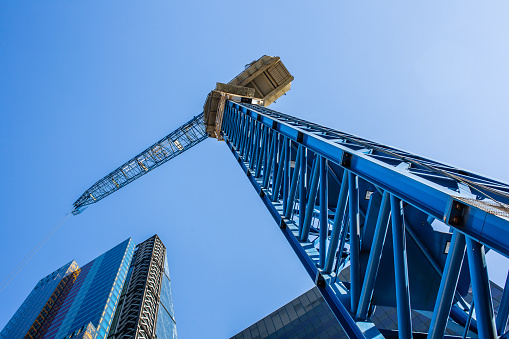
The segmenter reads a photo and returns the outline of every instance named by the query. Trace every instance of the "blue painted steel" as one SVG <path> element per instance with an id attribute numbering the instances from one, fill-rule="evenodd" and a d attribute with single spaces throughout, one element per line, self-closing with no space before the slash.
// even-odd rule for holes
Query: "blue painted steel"
<path id="1" fill-rule="evenodd" d="M 474 310 L 474 301 L 473 299 L 471 304 L 467 320 L 464 327 L 464 332 L 462 338 L 465 339 L 466 339 L 470 328 L 470 325 L 471 323 Z"/>
<path id="2" fill-rule="evenodd" d="M 272 162 L 273 160 L 272 171 L 272 176 L 270 181 L 269 186 L 272 186 L 272 193 L 274 192 L 277 173 L 279 166 L 281 146 L 281 140 L 282 136 L 280 134 L 276 133 L 274 135 L 275 142 L 274 147 L 274 152 Z"/>
<path id="3" fill-rule="evenodd" d="M 265 136 L 266 136 L 266 140 L 264 141 L 263 150 L 264 148 L 263 155 L 263 173 L 265 176 L 266 169 L 267 171 L 269 152 L 270 154 L 270 144 L 271 146 L 270 137 L 271 137 L 270 133 L 270 129 L 267 127 L 265 127 L 266 131 Z"/>
<path id="4" fill-rule="evenodd" d="M 299 175 L 299 171 L 301 160 L 301 155 L 303 151 L 302 145 L 301 147 L 299 144 L 298 148 L 295 165 L 292 178 L 291 181 L 290 191 L 288 197 L 286 205 L 286 211 L 285 216 L 286 220 L 291 218 L 291 214 L 293 210 L 293 206 L 296 192 Z"/>
<path id="5" fill-rule="evenodd" d="M 262 163 L 261 178 L 249 177 L 253 185 L 267 181 L 266 190 L 276 193 L 272 196 L 261 195 L 265 203 L 284 232 L 292 231 L 293 239 L 291 243 L 305 265 L 311 277 L 325 289 L 331 287 L 333 303 L 341 303 L 339 291 L 345 290 L 351 305 L 356 303 L 356 285 L 360 291 L 360 277 L 356 280 L 356 270 L 364 266 L 355 239 L 362 240 L 363 246 L 373 249 L 382 237 L 373 235 L 377 228 L 371 219 L 366 225 L 368 192 L 375 190 L 391 195 L 399 215 L 392 221 L 393 233 L 392 244 L 393 248 L 400 335 L 411 335 L 410 291 L 405 244 L 405 231 L 409 232 L 420 250 L 411 252 L 428 260 L 434 270 L 441 276 L 446 256 L 434 244 L 430 246 L 429 239 L 419 239 L 425 232 L 408 226 L 431 228 L 426 220 L 440 219 L 468 235 L 475 235 L 477 240 L 486 241 L 501 253 L 508 254 L 506 238 L 508 222 L 496 214 L 488 214 L 485 203 L 486 196 L 469 194 L 458 190 L 465 183 L 453 176 L 462 174 L 453 168 L 404 152 L 326 128 L 257 106 L 228 102 L 229 111 L 224 120 L 252 119 L 272 132 L 270 146 L 273 152 L 267 163 Z M 316 186 L 314 193 L 313 188 L 324 176 L 319 165 L 310 166 L 312 159 L 321 159 L 322 156 L 330 165 L 326 176 L 327 200 L 334 199 L 338 206 L 335 211 L 331 234 L 320 226 L 329 222 L 328 204 L 322 204 L 322 191 L 320 185 L 320 213 L 315 213 Z M 356 202 L 349 198 L 348 218 L 340 218 L 345 210 L 346 195 L 341 193 L 345 180 L 341 182 L 337 178 L 346 174 L 355 179 Z M 342 282 L 335 277 L 347 261 L 350 261 L 350 282 Z M 369 308 L 369 295 L 377 286 L 368 289 L 360 307 L 351 309 L 367 315 L 366 302 Z M 320 230 L 310 226 L 313 235 L 318 237 L 312 244 L 307 240 L 306 226 L 319 222 Z M 235 140 L 235 129 L 226 125 L 224 133 L 228 143 Z M 247 154 L 240 163 L 248 172 L 254 163 L 250 160 L 253 155 Z M 299 145 L 297 149 L 288 146 L 279 149 L 280 139 Z M 349 255 L 342 254 L 345 240 L 349 235 L 350 241 Z M 468 316 L 454 305 L 451 311 L 451 317 L 457 318 L 457 313 Z M 323 242 L 329 241 L 329 250 L 322 254 L 318 253 L 317 248 L 324 248 Z M 295 169 L 286 166 L 287 156 L 295 160 Z M 501 234 L 500 239 L 496 239 L 488 228 L 493 227 Z M 254 144 L 261 148 L 267 147 L 267 142 L 254 140 Z M 368 261 L 368 268 L 365 278 L 376 265 Z M 401 216 L 401 198 L 405 204 L 405 217 Z M 298 186 L 299 188 L 298 208 L 294 207 Z M 337 310 L 338 319 L 345 321 L 345 315 Z M 338 257 L 336 253 L 337 242 L 341 242 Z M 319 180 L 315 180 L 315 171 L 319 171 Z M 283 183 L 287 175 L 289 181 L 287 186 Z M 470 179 L 474 176 L 468 172 L 464 172 Z M 329 274 L 335 263 L 335 273 Z M 456 292 L 455 299 L 463 301 Z M 321 213 L 326 205 L 328 213 Z M 366 232 L 368 240 L 361 238 Z M 368 232 L 367 226 L 375 229 Z"/>
<path id="6" fill-rule="evenodd" d="M 405 229 L 407 233 L 417 245 L 421 252 L 442 279 L 443 270 L 436 261 L 431 255 L 427 249 L 424 243 L 420 239 L 412 228 L 409 223 L 405 217 Z M 464 308 L 468 308 L 469 306 L 457 291 L 455 291 L 455 300 L 461 304 Z"/>
<path id="7" fill-rule="evenodd" d="M 328 233 L 328 197 L 327 184 L 328 186 L 327 177 L 328 173 L 327 160 L 323 157 L 319 157 L 320 167 L 320 197 L 319 201 L 320 205 L 320 240 L 319 247 L 320 245 L 319 256 L 319 267 L 323 269 L 325 267 L 326 249 L 326 244 Z"/>
<path id="8" fill-rule="evenodd" d="M 477 323 L 475 319 L 469 319 L 469 314 L 467 313 L 457 305 L 455 304 L 454 303 L 451 309 L 450 318 L 457 323 L 462 326 L 466 327 L 470 330 L 475 333 L 479 332 L 478 331 Z M 470 305 L 469 313 L 471 313 L 473 309 L 473 305 L 474 303 L 472 299 L 472 303 Z"/>
<path id="9" fill-rule="evenodd" d="M 299 207 L 298 211 L 299 225 L 299 231 L 302 232 L 302 226 L 304 223 L 306 204 L 306 173 L 307 169 L 306 154 L 306 150 L 307 149 L 303 148 L 300 154 L 300 164 L 299 187 Z"/>
<path id="10" fill-rule="evenodd" d="M 428 334 L 428 338 L 442 338 L 444 335 L 453 301 L 459 277 L 460 270 L 462 265 L 466 247 L 465 236 L 456 230 L 453 234 L 447 259 L 443 272 L 440 286 Z"/>
<path id="11" fill-rule="evenodd" d="M 318 185 L 319 175 L 319 168 L 318 159 L 319 158 L 315 157 L 312 170 L 311 182 L 306 209 L 305 212 L 305 217 L 303 226 L 301 229 L 301 234 L 300 241 L 307 241 L 308 239 L 311 224 L 311 220 L 313 216 L 313 212 L 315 207 L 315 203 Z"/>
<path id="12" fill-rule="evenodd" d="M 244 153 L 244 149 L 245 141 L 247 137 L 248 134 L 246 130 L 247 128 L 248 120 L 245 118 L 243 118 L 242 121 L 240 138 L 240 142 L 238 145 L 239 151 L 240 151 L 239 155 L 243 155 Z"/>
<path id="13" fill-rule="evenodd" d="M 425 263 L 427 272 L 434 270 L 441 276 L 446 256 L 432 239 L 446 239 L 435 234 L 426 220 L 441 220 L 462 233 L 504 255 L 509 257 L 509 209 L 505 204 L 509 203 L 509 185 L 405 152 L 258 106 L 227 101 L 223 120 L 222 133 L 228 145 L 252 184 L 311 277 L 316 283 L 336 316 L 351 337 L 359 337 L 380 335 L 370 322 L 355 322 L 346 308 L 350 308 L 365 318 L 372 294 L 375 306 L 391 306 L 392 300 L 384 301 L 379 298 L 378 281 L 387 286 L 386 278 L 374 279 L 373 273 L 378 265 L 375 258 L 368 259 L 366 251 L 371 250 L 370 257 L 376 252 L 382 237 L 377 230 L 382 211 L 378 211 L 378 222 L 374 222 L 379 195 L 369 198 L 373 191 L 390 193 L 391 209 L 398 211 L 397 216 L 392 218 L 394 263 L 400 335 L 411 335 L 410 306 L 409 293 L 427 293 L 431 299 L 438 293 L 439 287 L 435 282 L 430 289 L 413 276 L 412 286 L 408 285 L 408 268 L 405 245 L 405 232 L 408 232 L 421 251 L 409 248 L 409 260 L 415 260 L 414 264 Z M 151 152 L 146 159 L 134 158 L 133 168 L 143 172 L 149 171 L 148 161 L 159 161 L 161 154 Z M 474 298 L 486 298 L 487 275 L 474 285 Z M 451 318 L 460 323 L 468 322 L 466 313 L 455 305 L 451 308 Z M 469 253 L 470 273 L 475 277 L 482 269 L 483 252 L 481 263 L 470 263 L 475 248 Z M 337 279 L 348 262 L 350 263 L 350 281 L 342 282 L 343 278 Z M 336 207 L 330 235 L 327 226 L 330 221 L 328 201 Z M 320 213 L 314 212 L 318 181 L 320 184 Z M 464 288 L 468 274 L 461 273 L 458 289 Z M 375 285 L 360 284 L 362 275 Z M 191 140 L 186 126 L 181 137 Z M 489 313 L 489 307 L 481 306 L 480 314 Z M 312 242 L 307 241 L 308 233 L 318 237 Z M 401 202 L 405 202 L 405 217 L 401 215 Z M 296 167 L 292 170 L 289 161 L 294 159 Z M 176 143 L 169 143 L 169 147 L 180 149 Z M 454 297 L 464 304 L 457 291 Z M 351 246 L 344 248 L 348 236 Z M 443 294 L 451 297 L 444 286 Z M 390 251 L 387 240 L 384 251 Z M 384 264 L 385 254 L 380 262 L 380 268 Z M 489 322 L 484 321 L 484 328 L 489 328 Z M 312 159 L 317 159 L 309 171 Z M 319 223 L 320 229 L 310 226 Z M 412 301 L 415 308 L 420 303 Z M 330 248 L 325 251 L 327 240 Z M 475 320 L 471 325 L 475 332 Z M 437 313 L 436 318 L 445 319 Z M 367 265 L 367 271 L 360 274 Z M 351 192 L 348 199 L 348 186 Z"/>
<path id="14" fill-rule="evenodd" d="M 189 121 L 125 163 L 98 181 L 85 191 L 74 204 L 73 214 L 75 215 L 83 211 L 85 206 L 95 203 L 163 164 L 184 152 L 207 138 L 204 126 L 204 119 L 203 112 Z"/>
<path id="15" fill-rule="evenodd" d="M 242 147 L 242 151 L 241 155 L 243 156 L 247 156 L 248 152 L 249 143 L 251 131 L 252 120 L 250 119 L 246 119 L 245 130 Z"/>
<path id="16" fill-rule="evenodd" d="M 454 228 L 461 227 L 462 232 L 486 244 L 509 258 L 509 221 L 500 216 L 509 215 L 502 203 L 509 202 L 509 185 L 421 157 L 325 127 L 265 108 L 254 105 L 228 102 L 233 109 L 246 108 L 246 113 L 255 118 L 260 117 L 260 122 L 271 127 L 274 121 L 278 122 L 277 132 L 297 142 L 300 134 L 304 135 L 300 143 L 308 149 L 325 157 L 330 161 L 341 165 L 343 153 L 351 154 L 348 170 L 381 189 L 385 190 L 424 212 L 437 219 L 449 222 L 448 215 L 453 197 L 459 198 L 467 207 L 468 213 L 464 215 L 461 226 L 450 224 Z M 476 194 L 460 193 L 458 185 L 465 184 Z M 395 166 L 405 162 L 411 164 L 407 169 Z M 360 152 L 359 149 L 371 149 L 370 153 Z M 492 203 L 490 199 L 495 199 Z"/>
<path id="17" fill-rule="evenodd" d="M 351 265 L 350 270 L 351 288 L 350 286 L 351 306 L 351 312 L 356 314 L 361 287 L 360 274 L 360 225 L 359 202 L 358 182 L 356 177 L 353 173 L 349 172 L 349 211 L 350 233 L 350 259 Z"/>
<path id="18" fill-rule="evenodd" d="M 251 152 L 252 156 L 250 158 L 250 168 L 254 168 L 254 164 L 257 156 L 258 151 L 259 153 L 259 148 L 257 144 L 258 143 L 260 142 L 259 137 L 259 127 L 262 126 L 255 121 L 253 124 L 254 124 L 254 137 L 252 141 L 251 148 Z"/>
<path id="19" fill-rule="evenodd" d="M 347 205 L 345 214 L 342 223 L 343 225 L 340 237 L 340 240 L 338 250 L 338 257 L 336 261 L 336 265 L 335 270 L 336 276 L 339 272 L 339 270 L 342 265 L 342 264 L 348 259 L 344 257 L 345 251 L 346 235 L 349 234 L 349 226 L 350 228 L 349 218 L 348 213 L 349 215 L 349 209 Z"/>
<path id="20" fill-rule="evenodd" d="M 329 283 L 324 286 L 318 286 L 325 300 L 331 309 L 336 315 L 340 315 L 338 319 L 349 338 L 366 338 L 365 334 L 360 330 L 348 311 L 345 307 L 337 298 Z M 382 336 L 375 331 L 368 337 L 373 338 L 378 338 Z"/>
<path id="21" fill-rule="evenodd" d="M 249 159 L 249 151 L 251 144 L 252 139 L 253 141 L 253 126 L 254 122 L 252 119 L 248 119 L 247 121 L 246 134 L 244 138 L 244 144 L 243 151 L 241 155 Z"/>
<path id="22" fill-rule="evenodd" d="M 394 257 L 395 279 L 397 306 L 398 329 L 400 334 L 400 338 L 411 338 L 412 336 L 411 310 L 410 301 L 408 270 L 406 251 L 405 230 L 403 222 L 401 201 L 392 194 L 390 198 L 391 206 L 391 213 Z"/>
<path id="23" fill-rule="evenodd" d="M 390 211 L 390 200 L 388 192 L 384 192 L 381 203 L 374 235 L 370 253 L 363 285 L 360 297 L 357 313 L 357 317 L 361 319 L 367 319 L 369 305 L 372 297 L 379 265 L 388 227 Z"/>
<path id="24" fill-rule="evenodd" d="M 265 149 L 266 139 L 267 138 L 266 133 L 266 129 L 262 126 L 259 127 L 263 130 L 261 130 L 261 138 L 260 136 L 261 142 L 261 146 L 257 156 L 256 166 L 255 177 L 258 178 L 260 177 Z"/>
<path id="25" fill-rule="evenodd" d="M 277 168 L 277 174 L 272 196 L 272 201 L 275 201 L 279 199 L 280 190 L 281 182 L 283 178 L 284 162 L 285 162 L 287 145 L 287 139 L 282 140 L 282 146 L 280 154 L 278 170 Z"/>
<path id="26" fill-rule="evenodd" d="M 476 310 L 476 318 L 478 326 L 478 333 L 481 338 L 496 338 L 496 331 L 494 317 L 491 294 L 486 263 L 484 246 L 468 237 L 467 236 L 466 242 L 467 246 L 468 260 L 472 284 L 472 288 Z"/>
<path id="27" fill-rule="evenodd" d="M 361 339 L 366 338 L 342 303 L 338 299 L 336 292 L 328 285 L 323 286 L 318 286 L 320 291 L 345 331 L 350 338 L 357 338 Z M 297 227 L 287 220 L 289 224 L 282 227 L 280 229 L 308 273 L 314 280 L 317 275 L 318 270 L 315 262 L 310 257 L 306 249 L 312 247 L 311 242 L 301 242 L 298 237 L 300 232 Z M 280 216 L 280 211 L 282 211 L 281 204 L 272 202 L 270 198 L 266 195 L 262 195 L 261 198 L 268 210 L 279 226 L 284 219 Z M 253 176 L 248 176 L 248 178 L 257 192 L 261 190 L 261 181 Z M 224 136 L 227 144 L 234 154 L 237 159 L 240 156 L 238 151 L 236 151 L 234 146 L 226 134 Z M 249 170 L 244 162 L 240 162 L 241 167 L 246 174 Z"/>
<path id="28" fill-rule="evenodd" d="M 340 233 L 343 226 L 343 221 L 345 209 L 347 201 L 348 193 L 348 172 L 344 171 L 339 195 L 332 228 L 332 233 L 330 238 L 329 247 L 327 252 L 326 265 L 324 271 L 325 274 L 330 274 L 332 270 L 335 257 L 338 245 Z"/>
<path id="29" fill-rule="evenodd" d="M 509 313 L 509 271 L 506 280 L 504 290 L 501 300 L 496 320 L 497 333 L 500 335 L 504 333 L 506 329 L 507 322 Z"/>
<path id="30" fill-rule="evenodd" d="M 266 164 L 267 164 L 263 174 L 264 179 L 263 184 L 263 188 L 268 188 L 271 170 L 271 169 L 273 165 L 273 159 L 275 155 L 276 145 L 276 140 L 275 133 L 272 133 L 271 142 L 271 146 L 270 147 L 268 156 L 266 160 Z"/>
<path id="31" fill-rule="evenodd" d="M 286 139 L 287 145 L 286 143 L 285 152 L 284 166 L 283 189 L 283 215 L 286 215 L 287 204 L 285 203 L 288 199 L 289 190 L 290 172 L 291 172 L 290 165 L 290 160 L 291 144 L 292 142 L 290 140 Z"/>

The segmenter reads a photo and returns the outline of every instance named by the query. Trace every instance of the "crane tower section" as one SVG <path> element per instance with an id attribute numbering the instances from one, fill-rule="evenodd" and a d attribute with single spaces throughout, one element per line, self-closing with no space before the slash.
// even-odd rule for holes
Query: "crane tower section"
<path id="1" fill-rule="evenodd" d="M 375 338 L 390 337 L 409 338 L 422 330 L 414 315 L 424 312 L 432 317 L 427 338 L 443 338 L 447 324 L 453 323 L 462 337 L 489 338 L 505 333 L 509 312 L 509 279 L 507 280 L 502 302 L 495 316 L 484 253 L 491 249 L 509 258 L 509 188 L 508 184 L 388 146 L 252 104 L 227 101 L 222 124 L 222 135 L 235 158 L 335 315 L 350 338 Z M 370 321 L 376 306 L 397 307 L 397 331 L 387 329 Z M 465 301 L 470 285 L 474 301 Z M 450 231 L 435 230 L 438 224 Z M 472 319 L 475 304 L 476 319 Z"/>
<path id="2" fill-rule="evenodd" d="M 203 112 L 97 182 L 76 201 L 74 214 L 81 212 L 82 208 L 101 199 L 209 137 L 214 137 L 225 142 L 333 312 L 350 338 L 412 337 L 422 335 L 422 330 L 414 320 L 417 313 L 429 314 L 432 318 L 428 328 L 428 338 L 443 338 L 450 323 L 466 337 L 477 338 L 509 337 L 506 327 L 509 316 L 509 278 L 506 282 L 499 309 L 493 306 L 485 255 L 489 249 L 509 258 L 509 184 L 291 116 L 265 108 L 290 89 L 293 78 L 278 57 L 264 56 L 246 66 L 245 70 L 228 83 L 217 83 L 206 99 Z M 372 316 L 377 306 L 397 308 L 397 331 L 374 324 Z M 449 230 L 438 232 L 437 225 Z M 467 300 L 470 289 L 474 299 Z"/>

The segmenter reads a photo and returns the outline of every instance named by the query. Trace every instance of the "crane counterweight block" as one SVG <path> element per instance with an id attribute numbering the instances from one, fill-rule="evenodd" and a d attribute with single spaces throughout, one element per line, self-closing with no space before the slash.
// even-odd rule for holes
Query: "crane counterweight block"
<path id="1" fill-rule="evenodd" d="M 217 83 L 215 90 L 211 91 L 208 95 L 204 105 L 204 111 L 206 130 L 209 137 L 214 137 L 219 140 L 223 140 L 221 134 L 222 121 L 224 110 L 226 100 L 259 105 L 267 107 L 276 100 L 290 90 L 291 84 L 294 78 L 288 71 L 282 62 L 279 57 L 273 57 L 265 55 L 245 66 L 245 70 L 238 75 L 227 84 Z"/>

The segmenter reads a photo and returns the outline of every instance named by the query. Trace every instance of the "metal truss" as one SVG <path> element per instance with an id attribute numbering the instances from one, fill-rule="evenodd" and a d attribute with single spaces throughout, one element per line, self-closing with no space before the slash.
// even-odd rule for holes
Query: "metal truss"
<path id="1" fill-rule="evenodd" d="M 207 138 L 205 131 L 204 120 L 204 115 L 201 113 L 174 131 L 116 169 L 98 181 L 82 194 L 74 204 L 73 215 L 81 213 L 87 206 L 100 200 L 154 169 L 189 149 Z"/>
<path id="2" fill-rule="evenodd" d="M 412 310 L 427 311 L 432 315 L 428 338 L 442 338 L 449 319 L 464 327 L 464 337 L 492 338 L 504 333 L 509 313 L 509 288 L 505 288 L 498 314 L 495 320 L 484 253 L 490 249 L 509 257 L 509 185 L 463 170 L 255 105 L 227 101 L 222 126 L 223 137 L 255 189 L 349 336 L 357 338 L 381 337 L 381 333 L 369 319 L 376 306 L 396 306 L 399 338 L 408 338 L 415 334 L 412 324 Z M 471 284 L 474 301 L 469 304 L 464 300 Z M 448 226 L 449 232 L 436 232 L 436 226 Z M 346 280 L 342 274 L 347 267 L 350 273 Z M 476 319 L 471 319 L 475 304 Z"/>

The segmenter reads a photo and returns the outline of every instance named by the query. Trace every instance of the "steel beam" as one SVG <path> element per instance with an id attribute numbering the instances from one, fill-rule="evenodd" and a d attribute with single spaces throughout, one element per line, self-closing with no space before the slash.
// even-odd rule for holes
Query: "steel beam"
<path id="1" fill-rule="evenodd" d="M 275 157 L 276 145 L 276 134 L 272 132 L 271 144 L 270 148 L 266 162 L 266 166 L 263 172 L 263 188 L 268 188 L 270 178 L 271 174 L 271 169 L 273 165 L 273 158 Z"/>
<path id="2" fill-rule="evenodd" d="M 319 251 L 319 267 L 323 269 L 325 265 L 326 251 L 326 244 L 328 233 L 328 190 L 327 188 L 328 184 L 327 179 L 328 173 L 327 160 L 323 157 L 319 157 L 320 167 L 320 179 L 319 177 L 320 185 L 320 197 L 319 201 L 320 205 L 320 230 L 319 234 L 320 238 Z"/>
<path id="3" fill-rule="evenodd" d="M 311 220 L 313 216 L 313 212 L 314 210 L 317 192 L 319 177 L 319 169 L 320 167 L 319 162 L 319 158 L 317 155 L 314 159 L 313 164 L 311 179 L 311 183 L 306 209 L 304 223 L 301 229 L 301 234 L 300 241 L 307 241 L 308 239 L 311 224 Z"/>
<path id="4" fill-rule="evenodd" d="M 468 237 L 466 239 L 469 266 L 473 293 L 476 310 L 476 317 L 478 328 L 478 333 L 481 338 L 496 338 L 496 330 L 494 318 L 491 294 L 487 269 L 485 258 L 485 253 L 484 246 Z"/>
<path id="5" fill-rule="evenodd" d="M 308 273 L 313 280 L 317 281 L 317 285 L 321 293 L 334 314 L 349 337 L 352 338 L 364 339 L 366 337 L 347 310 L 329 284 L 322 285 L 322 280 L 317 279 L 319 271 L 314 261 L 310 258 L 310 254 L 316 253 L 310 242 L 304 243 L 299 240 L 299 228 L 291 221 L 281 217 L 282 207 L 280 203 L 271 201 L 270 197 L 264 194 L 260 196 L 268 210 L 278 224 L 285 237 Z M 261 179 L 257 179 L 253 176 L 247 176 L 256 191 L 262 190 Z M 233 146 L 227 135 L 224 135 L 225 141 L 234 154 L 238 159 L 238 153 Z M 370 338 L 379 338 L 379 333 L 376 329 L 371 328 L 371 333 Z M 249 169 L 244 161 L 239 163 L 245 173 L 248 173 Z"/>
<path id="6" fill-rule="evenodd" d="M 306 173 L 307 169 L 306 150 L 303 146 L 300 156 L 300 160 L 299 191 L 299 208 L 298 212 L 299 224 L 299 231 L 302 232 L 302 225 L 304 224 L 306 204 Z"/>
<path id="7" fill-rule="evenodd" d="M 388 227 L 390 212 L 390 198 L 388 193 L 384 191 L 382 198 L 376 226 L 368 262 L 358 308 L 357 313 L 357 317 L 360 319 L 367 319 L 368 311 L 374 289 L 377 274 Z"/>
<path id="8" fill-rule="evenodd" d="M 315 282 L 332 310 L 335 304 L 343 305 L 340 300 L 347 303 L 360 319 L 367 317 L 371 297 L 388 224 L 390 202 L 393 239 L 394 270 L 399 331 L 402 338 L 412 336 L 411 308 L 405 233 L 409 232 L 424 255 L 441 276 L 443 271 L 431 255 L 431 251 L 410 227 L 403 215 L 403 201 L 408 222 L 418 225 L 422 222 L 423 212 L 431 218 L 442 220 L 454 229 L 480 242 L 487 244 L 500 253 L 509 256 L 509 222 L 498 211 L 487 213 L 485 196 L 474 196 L 472 187 L 453 175 L 461 175 L 493 187 L 495 182 L 409 153 L 375 143 L 257 106 L 227 102 L 225 131 L 225 139 L 235 154 L 242 150 L 244 140 L 235 135 L 248 133 L 254 139 L 246 157 L 238 161 L 253 185 Z M 461 265 L 455 257 L 456 240 L 454 240 L 443 277 L 430 337 L 439 336 L 441 323 L 447 320 L 447 310 L 455 295 L 455 281 L 458 277 L 457 267 Z M 367 202 L 359 199 L 359 195 L 374 189 L 384 194 L 378 215 L 377 223 L 369 221 L 376 233 L 363 240 L 363 249 L 370 250 L 370 258 L 364 275 L 365 283 L 360 282 L 360 259 L 361 213 Z M 352 337 L 356 333 L 355 322 L 345 308 L 343 313 L 336 308 L 335 313 L 340 321 L 352 330 Z M 338 198 L 330 236 L 328 228 L 328 200 L 331 195 Z M 246 127 L 240 131 L 229 126 L 249 119 L 259 128 L 265 128 L 270 134 L 265 137 L 261 130 Z M 350 261 L 350 282 L 342 282 L 335 279 L 346 261 Z M 319 238 L 309 243 L 308 235 L 317 218 L 320 223 Z M 453 305 L 450 317 L 456 319 L 459 311 L 467 322 L 467 314 Z M 343 256 L 347 231 L 350 235 L 349 256 Z M 289 155 L 296 156 L 294 170 L 289 167 Z M 338 246 L 339 252 L 335 273 L 331 273 Z M 474 291 L 476 313 L 480 312 L 477 303 L 478 286 Z M 291 154 L 291 142 L 298 145 L 297 153 Z M 315 212 L 317 193 L 320 197 L 319 213 Z M 336 180 L 332 183 L 326 182 L 329 175 Z M 505 189 L 502 184 L 496 183 L 496 189 Z M 375 220 L 376 209 L 369 212 Z M 349 180 L 337 180 L 340 174 Z M 260 171 L 261 177 L 251 174 Z M 298 208 L 293 207 L 298 199 Z M 311 167 L 311 159 L 315 159 Z"/>
<path id="9" fill-rule="evenodd" d="M 506 327 L 509 313 L 509 271 L 507 276 L 503 293 L 500 303 L 498 312 L 496 320 L 497 333 L 500 335 L 506 331 Z"/>
<path id="10" fill-rule="evenodd" d="M 391 206 L 391 216 L 392 224 L 393 244 L 395 275 L 395 281 L 397 305 L 397 311 L 399 338 L 412 338 L 412 330 L 411 313 L 407 256 L 406 252 L 405 229 L 402 215 L 403 211 L 401 201 L 392 194 L 390 198 Z"/>
<path id="11" fill-rule="evenodd" d="M 285 169 L 284 165 L 286 156 L 287 149 L 286 144 L 287 146 L 287 140 L 285 137 L 282 142 L 282 144 L 279 161 L 279 165 L 277 171 L 277 173 L 272 195 L 272 201 L 276 201 L 279 200 L 280 190 L 281 183 L 283 178 L 283 174 Z"/>
<path id="12" fill-rule="evenodd" d="M 290 164 L 291 148 L 291 143 L 292 143 L 289 139 L 285 139 L 287 140 L 284 162 L 284 170 L 283 175 L 284 173 L 283 182 L 283 193 L 282 197 L 283 205 L 283 215 L 287 214 L 286 213 L 287 204 L 286 203 L 288 199 L 289 189 L 290 174 L 291 172 Z"/>
<path id="13" fill-rule="evenodd" d="M 300 143 L 307 148 L 325 157 L 330 161 L 341 164 L 344 154 L 350 154 L 348 170 L 369 182 L 390 193 L 439 220 L 443 221 L 453 227 L 509 257 L 509 218 L 500 217 L 500 213 L 509 215 L 501 206 L 500 212 L 489 214 L 490 205 L 482 200 L 478 200 L 474 194 L 460 193 L 458 189 L 440 183 L 444 182 L 461 184 L 461 178 L 456 174 L 447 173 L 466 173 L 474 180 L 473 174 L 392 148 L 340 132 L 265 108 L 253 105 L 228 102 L 234 109 L 245 108 L 247 114 L 255 118 L 260 117 L 260 122 L 269 127 L 277 121 L 276 131 L 294 141 L 302 139 Z M 450 219 L 454 199 L 459 199 L 466 208 L 463 216 L 455 223 Z M 436 180 L 432 177 L 420 175 L 414 168 L 421 166 L 446 179 Z M 499 193 L 492 190 L 492 195 L 504 202 L 509 202 L 509 193 Z M 396 165 L 404 162 L 410 162 L 416 166 L 401 168 Z M 486 188 L 476 186 L 475 192 L 482 195 Z M 369 154 L 358 151 L 366 148 L 375 150 Z M 483 178 L 485 182 L 490 182 L 490 178 Z M 477 176 L 477 182 L 483 177 Z M 509 185 L 503 189 L 509 191 Z M 495 209 L 500 206 L 494 203 Z"/>
<path id="14" fill-rule="evenodd" d="M 452 305 L 459 277 L 460 270 L 462 265 L 466 247 L 465 236 L 461 233 L 457 231 L 454 231 L 452 238 L 441 281 L 428 334 L 428 338 L 442 338 L 444 335 Z"/>
<path id="15" fill-rule="evenodd" d="M 266 130 L 267 129 L 262 126 L 261 127 L 261 132 L 260 130 L 261 136 L 261 145 L 260 150 L 258 153 L 257 161 L 256 162 L 256 166 L 255 177 L 258 178 L 260 177 L 262 168 L 264 155 L 266 147 L 266 141 L 267 135 Z"/>
<path id="16" fill-rule="evenodd" d="M 303 150 L 302 146 L 299 145 L 296 157 L 296 160 L 292 178 L 291 177 L 291 182 L 290 189 L 288 197 L 286 204 L 285 217 L 286 219 L 290 219 L 292 214 L 295 197 L 299 175 L 299 171 L 301 160 L 301 154 Z"/>
<path id="17" fill-rule="evenodd" d="M 350 261 L 351 265 L 350 272 L 350 280 L 351 312 L 355 314 L 357 309 L 360 293 L 361 284 L 360 279 L 360 225 L 359 202 L 358 182 L 357 178 L 353 173 L 349 172 L 349 181 L 348 179 L 349 187 L 349 211 L 350 233 Z"/>
<path id="18" fill-rule="evenodd" d="M 343 224 L 344 215 L 347 201 L 348 193 L 348 172 L 344 170 L 344 172 L 339 195 L 332 227 L 332 232 L 327 252 L 326 265 L 324 271 L 325 274 L 330 274 L 332 270 L 335 256 L 336 256 L 337 247 L 338 247 L 339 238 Z"/>

